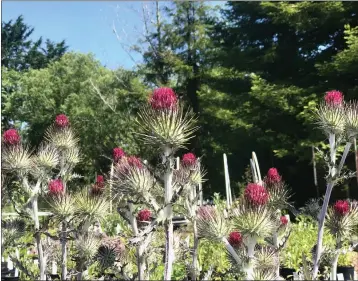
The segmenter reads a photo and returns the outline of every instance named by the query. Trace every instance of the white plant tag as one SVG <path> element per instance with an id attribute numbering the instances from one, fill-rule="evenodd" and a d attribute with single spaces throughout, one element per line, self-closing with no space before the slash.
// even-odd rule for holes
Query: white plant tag
<path id="1" fill-rule="evenodd" d="M 345 276 L 341 273 L 338 273 L 337 276 L 337 280 L 345 280 L 344 277 Z"/>
<path id="2" fill-rule="evenodd" d="M 300 280 L 300 277 L 298 273 L 297 272 L 293 272 L 293 279 L 296 280 Z"/>
<path id="3" fill-rule="evenodd" d="M 57 274 L 57 266 L 56 261 L 52 261 L 52 273 L 53 275 Z"/>

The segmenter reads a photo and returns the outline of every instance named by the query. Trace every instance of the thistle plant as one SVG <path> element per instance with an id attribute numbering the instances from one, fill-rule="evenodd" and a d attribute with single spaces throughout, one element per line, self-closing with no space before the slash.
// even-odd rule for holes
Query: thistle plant
<path id="1" fill-rule="evenodd" d="M 347 200 L 338 200 L 330 209 L 329 207 L 326 217 L 326 225 L 330 232 L 335 238 L 335 248 L 333 252 L 333 256 L 331 262 L 331 280 L 336 279 L 337 273 L 337 265 L 339 257 L 343 252 L 345 244 L 350 244 L 352 239 L 356 233 L 355 227 L 358 226 L 358 202 L 350 202 Z M 353 248 L 358 244 L 357 240 L 352 243 L 354 244 Z"/>
<path id="2" fill-rule="evenodd" d="M 323 249 L 322 244 L 323 242 L 324 226 L 329 202 L 332 191 L 337 182 L 343 179 L 344 177 L 341 173 L 347 156 L 349 152 L 354 139 L 358 133 L 358 106 L 356 102 L 345 103 L 344 98 L 342 93 L 338 91 L 331 91 L 326 93 L 324 100 L 319 107 L 317 113 L 317 123 L 328 138 L 330 150 L 328 164 L 328 174 L 326 178 L 327 183 L 327 187 L 322 207 L 320 211 L 318 223 L 318 231 L 317 244 L 312 276 L 316 278 L 318 273 L 320 261 Z M 337 162 L 337 150 L 338 146 L 345 142 L 345 149 L 338 164 Z"/>
<path id="3" fill-rule="evenodd" d="M 256 182 L 248 184 L 241 198 L 233 204 L 232 208 L 228 212 L 228 220 L 223 211 L 215 208 L 206 206 L 199 209 L 198 216 L 198 228 L 200 236 L 213 241 L 221 241 L 226 247 L 230 255 L 233 266 L 239 272 L 243 272 L 246 280 L 255 280 L 264 277 L 268 280 L 277 280 L 279 277 L 279 252 L 288 238 L 290 226 L 289 221 L 289 216 L 282 216 L 281 211 L 288 207 L 289 193 L 276 168 L 271 168 L 263 181 L 255 163 L 256 161 L 252 161 L 252 167 L 255 173 Z"/>
<path id="4" fill-rule="evenodd" d="M 132 227 L 134 237 L 131 241 L 136 243 L 137 253 L 138 279 L 143 280 L 147 278 L 147 272 L 145 262 L 145 251 L 149 244 L 151 232 L 159 223 L 163 223 L 165 231 L 165 261 L 164 280 L 171 280 L 174 258 L 174 239 L 172 218 L 173 214 L 173 205 L 178 199 L 193 176 L 188 178 L 188 174 L 183 170 L 174 176 L 174 153 L 180 148 L 184 148 L 196 129 L 194 125 L 195 120 L 190 110 L 185 111 L 173 90 L 169 88 L 159 88 L 154 91 L 147 104 L 139 112 L 138 124 L 140 128 L 139 137 L 145 144 L 150 145 L 160 153 L 162 161 L 156 171 L 144 164 L 139 158 L 125 155 L 122 150 L 113 151 L 115 163 L 113 177 L 113 186 L 118 197 L 122 199 L 124 203 L 120 212 L 128 221 Z M 139 226 L 135 213 L 135 204 L 151 211 L 154 218 L 148 224 Z"/>

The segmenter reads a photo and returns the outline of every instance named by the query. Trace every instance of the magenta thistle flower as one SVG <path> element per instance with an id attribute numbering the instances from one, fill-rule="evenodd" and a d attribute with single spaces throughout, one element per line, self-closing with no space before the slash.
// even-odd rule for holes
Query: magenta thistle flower
<path id="1" fill-rule="evenodd" d="M 288 220 L 286 216 L 281 216 L 280 219 L 281 225 L 287 225 L 288 224 Z"/>
<path id="2" fill-rule="evenodd" d="M 140 159 L 134 156 L 130 156 L 128 157 L 127 158 L 127 162 L 130 167 L 141 169 L 143 168 L 143 165 Z"/>
<path id="3" fill-rule="evenodd" d="M 231 246 L 235 247 L 239 247 L 242 243 L 242 236 L 240 232 L 236 231 L 229 233 L 228 243 L 229 242 Z"/>
<path id="4" fill-rule="evenodd" d="M 197 161 L 197 160 L 196 156 L 192 153 L 188 153 L 184 154 L 181 161 L 183 166 L 191 168 L 195 166 Z"/>
<path id="5" fill-rule="evenodd" d="M 96 181 L 96 185 L 99 187 L 104 187 L 104 179 L 103 175 L 97 175 Z"/>
<path id="6" fill-rule="evenodd" d="M 163 87 L 155 90 L 154 91 L 149 100 L 149 102 L 151 106 L 154 110 L 166 110 L 175 108 L 175 107 L 177 103 L 177 97 L 173 90 L 171 88 Z"/>
<path id="7" fill-rule="evenodd" d="M 147 221 L 147 222 L 151 220 L 151 211 L 147 209 L 143 209 L 138 212 L 137 219 L 139 221 Z"/>
<path id="8" fill-rule="evenodd" d="M 348 201 L 346 200 L 338 200 L 333 206 L 335 213 L 341 216 L 343 216 L 347 214 L 350 210 L 350 205 Z"/>
<path id="9" fill-rule="evenodd" d="M 271 184 L 278 183 L 281 181 L 281 176 L 279 174 L 277 169 L 275 168 L 270 168 L 268 171 L 266 179 L 267 183 Z"/>
<path id="10" fill-rule="evenodd" d="M 5 131 L 3 135 L 3 140 L 5 144 L 10 145 L 15 145 L 19 143 L 21 139 L 19 134 L 18 133 L 16 129 L 10 129 L 6 131 Z"/>
<path id="11" fill-rule="evenodd" d="M 255 206 L 265 205 L 268 202 L 269 198 L 269 194 L 266 189 L 262 186 L 258 184 L 252 183 L 251 183 L 247 185 L 244 195 L 247 201 L 248 201 Z"/>
<path id="12" fill-rule="evenodd" d="M 121 158 L 125 156 L 125 154 L 122 148 L 116 147 L 118 148 L 114 148 L 113 151 L 113 160 L 116 162 L 118 162 Z"/>
<path id="13" fill-rule="evenodd" d="M 344 98 L 342 93 L 341 92 L 336 90 L 331 90 L 333 91 L 326 92 L 326 94 L 324 98 L 327 105 L 335 107 L 340 106 L 342 105 L 343 101 Z"/>
<path id="14" fill-rule="evenodd" d="M 64 128 L 68 126 L 69 124 L 69 120 L 67 116 L 63 114 L 61 114 L 56 116 L 55 123 L 57 127 Z"/>
<path id="15" fill-rule="evenodd" d="M 61 195 L 64 191 L 64 187 L 62 181 L 59 179 L 55 179 L 57 180 L 52 180 L 50 181 L 48 186 L 49 192 L 50 195 L 53 196 Z"/>

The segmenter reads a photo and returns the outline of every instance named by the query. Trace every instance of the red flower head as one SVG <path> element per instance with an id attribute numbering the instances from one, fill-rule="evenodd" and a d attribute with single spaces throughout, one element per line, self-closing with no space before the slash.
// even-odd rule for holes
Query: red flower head
<path id="1" fill-rule="evenodd" d="M 113 151 L 113 160 L 116 162 L 118 162 L 121 158 L 125 156 L 125 154 L 123 150 L 124 149 L 122 149 L 118 147 L 116 148 L 114 148 Z"/>
<path id="2" fill-rule="evenodd" d="M 138 212 L 138 216 L 137 217 L 138 221 L 147 221 L 147 222 L 151 220 L 151 211 L 147 209 L 143 209 Z"/>
<path id="3" fill-rule="evenodd" d="M 49 192 L 50 195 L 54 196 L 61 195 L 64 191 L 64 187 L 62 181 L 59 179 L 55 179 L 57 180 L 51 180 L 48 186 Z"/>
<path id="4" fill-rule="evenodd" d="M 96 185 L 98 185 L 100 187 L 104 187 L 104 179 L 103 175 L 98 175 L 96 179 Z"/>
<path id="5" fill-rule="evenodd" d="M 244 195 L 246 199 L 247 200 L 252 204 L 256 206 L 263 205 L 265 205 L 269 199 L 269 194 L 266 189 L 262 186 L 258 184 L 252 183 L 251 183 L 247 185 Z"/>
<path id="6" fill-rule="evenodd" d="M 19 143 L 21 138 L 16 129 L 10 129 L 6 131 L 5 131 L 3 135 L 3 140 L 5 144 L 10 145 L 15 145 Z"/>
<path id="7" fill-rule="evenodd" d="M 215 217 L 215 211 L 214 207 L 210 206 L 202 206 L 198 208 L 197 213 L 198 217 L 204 220 L 209 220 Z"/>
<path id="8" fill-rule="evenodd" d="M 287 217 L 285 216 L 281 216 L 280 221 L 282 226 L 283 225 L 287 225 L 288 221 Z"/>
<path id="9" fill-rule="evenodd" d="M 195 165 L 197 161 L 197 160 L 196 156 L 192 153 L 188 153 L 184 154 L 181 161 L 183 166 L 191 168 L 191 167 L 195 166 Z"/>
<path id="10" fill-rule="evenodd" d="M 235 247 L 239 247 L 242 243 L 242 236 L 240 232 L 236 231 L 229 233 L 228 243 L 229 242 L 231 246 Z"/>
<path id="11" fill-rule="evenodd" d="M 61 115 L 57 115 L 55 121 L 56 126 L 60 127 L 61 128 L 67 127 L 69 124 L 69 120 L 67 116 L 63 114 L 59 114 Z"/>
<path id="12" fill-rule="evenodd" d="M 143 165 L 140 159 L 134 156 L 130 156 L 127 158 L 127 162 L 130 167 L 141 169 L 143 168 Z"/>
<path id="13" fill-rule="evenodd" d="M 348 201 L 346 200 L 338 200 L 334 205 L 334 210 L 338 215 L 343 216 L 347 214 L 350 210 L 350 205 Z"/>
<path id="14" fill-rule="evenodd" d="M 331 90 L 333 91 L 326 92 L 326 94 L 324 98 L 327 105 L 335 107 L 340 106 L 342 105 L 343 101 L 344 98 L 342 93 L 341 92 L 336 90 Z"/>
<path id="15" fill-rule="evenodd" d="M 176 106 L 177 102 L 177 97 L 173 90 L 170 88 L 162 87 L 164 88 L 159 88 L 155 90 L 154 91 L 150 98 L 149 102 L 152 108 L 156 110 L 163 110 L 172 109 Z"/>
<path id="16" fill-rule="evenodd" d="M 270 168 L 268 171 L 266 179 L 267 182 L 271 184 L 278 183 L 281 181 L 281 177 L 278 172 L 276 168 Z"/>

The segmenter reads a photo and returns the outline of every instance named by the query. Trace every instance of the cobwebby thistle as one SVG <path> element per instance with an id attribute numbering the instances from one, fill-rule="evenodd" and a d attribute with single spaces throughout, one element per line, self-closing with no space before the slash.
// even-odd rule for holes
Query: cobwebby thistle
<path id="1" fill-rule="evenodd" d="M 144 209 L 139 211 L 137 216 L 137 220 L 143 222 L 149 222 L 151 219 L 151 215 L 152 215 L 150 210 L 146 209 Z"/>
<path id="2" fill-rule="evenodd" d="M 55 119 L 55 125 L 60 128 L 64 128 L 68 126 L 69 126 L 69 120 L 67 116 L 63 114 L 59 114 L 61 115 L 57 115 Z"/>
<path id="3" fill-rule="evenodd" d="M 21 139 L 19 134 L 18 133 L 16 129 L 10 129 L 6 131 L 5 131 L 3 135 L 3 140 L 4 144 L 9 145 L 15 145 L 19 144 Z"/>
<path id="4" fill-rule="evenodd" d="M 346 117 L 344 103 L 344 98 L 341 92 L 337 91 L 331 91 L 326 93 L 324 101 L 320 106 L 317 113 L 318 124 L 320 128 L 324 130 L 328 134 L 341 134 L 345 131 Z"/>
<path id="5" fill-rule="evenodd" d="M 103 175 L 99 175 L 96 177 L 96 181 L 92 188 L 91 193 L 94 195 L 98 195 L 103 193 L 105 185 L 104 179 Z"/>
<path id="6" fill-rule="evenodd" d="M 343 95 L 340 91 L 334 90 L 326 92 L 326 94 L 324 98 L 326 105 L 332 107 L 341 107 L 343 104 L 344 99 Z"/>
<path id="7" fill-rule="evenodd" d="M 358 134 L 358 103 L 355 101 L 349 102 L 351 103 L 346 104 L 345 110 L 345 114 L 346 120 L 345 118 L 346 125 L 346 129 L 349 140 L 357 136 Z"/>
<path id="8" fill-rule="evenodd" d="M 267 175 L 265 179 L 265 183 L 272 184 L 278 183 L 281 182 L 282 179 L 276 168 L 270 168 L 267 173 Z"/>
<path id="9" fill-rule="evenodd" d="M 114 148 L 113 151 L 113 160 L 114 162 L 118 162 L 121 158 L 125 156 L 125 153 L 122 148 L 116 147 L 118 148 Z"/>
<path id="10" fill-rule="evenodd" d="M 346 200 L 338 200 L 334 205 L 333 207 L 336 214 L 340 216 L 345 216 L 350 210 L 350 205 L 348 201 Z"/>
<path id="11" fill-rule="evenodd" d="M 185 154 L 184 154 L 182 158 L 181 163 L 184 167 L 191 168 L 195 168 L 197 161 L 197 160 L 196 156 L 192 153 L 187 153 Z"/>
<path id="12" fill-rule="evenodd" d="M 259 206 L 264 205 L 268 202 L 269 198 L 269 194 L 267 190 L 261 185 L 254 183 L 249 183 L 246 188 L 244 194 L 246 200 L 251 204 L 255 206 Z"/>
<path id="13" fill-rule="evenodd" d="M 232 247 L 237 248 L 241 246 L 242 244 L 243 239 L 241 233 L 237 231 L 234 231 L 229 234 L 228 241 Z"/>
<path id="14" fill-rule="evenodd" d="M 64 187 L 61 179 L 50 180 L 48 187 L 49 193 L 49 195 L 54 196 L 62 195 L 64 191 Z"/>
<path id="15" fill-rule="evenodd" d="M 214 207 L 204 205 L 206 206 L 200 206 L 197 211 L 197 217 L 203 220 L 209 220 L 215 217 L 216 213 Z"/>
<path id="16" fill-rule="evenodd" d="M 177 97 L 173 90 L 171 88 L 163 87 L 155 90 L 154 91 L 149 100 L 149 102 L 151 106 L 154 110 L 173 110 L 176 108 L 177 102 Z"/>
<path id="17" fill-rule="evenodd" d="M 183 108 L 180 104 L 177 97 L 172 89 L 168 88 L 159 88 L 154 91 L 149 100 L 148 104 L 141 109 L 139 113 L 139 118 L 137 122 L 141 129 L 139 135 L 146 144 L 155 146 L 160 149 L 167 148 L 174 149 L 182 147 L 193 137 L 193 132 L 198 129 L 194 125 L 194 117 L 191 111 L 184 112 Z"/>

